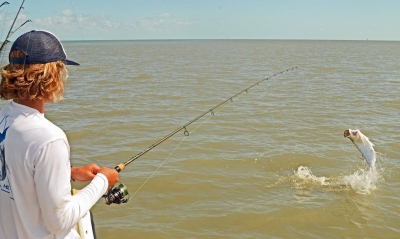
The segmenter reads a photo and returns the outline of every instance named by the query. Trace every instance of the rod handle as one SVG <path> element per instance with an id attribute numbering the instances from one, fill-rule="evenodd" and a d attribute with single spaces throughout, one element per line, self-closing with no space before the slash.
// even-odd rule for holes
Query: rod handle
<path id="1" fill-rule="evenodd" d="M 125 167 L 125 164 L 123 163 L 119 163 L 121 164 L 118 164 L 115 168 L 118 173 L 122 171 Z"/>

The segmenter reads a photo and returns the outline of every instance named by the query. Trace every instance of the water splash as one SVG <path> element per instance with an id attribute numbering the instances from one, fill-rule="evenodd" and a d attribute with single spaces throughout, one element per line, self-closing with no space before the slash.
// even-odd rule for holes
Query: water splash
<path id="1" fill-rule="evenodd" d="M 384 180 L 380 171 L 376 170 L 373 171 L 368 169 L 358 169 L 358 170 L 353 173 L 353 174 L 346 176 L 345 176 L 339 180 L 338 184 L 345 185 L 349 185 L 356 193 L 361 194 L 371 194 L 371 192 L 377 188 L 378 183 L 384 181 Z"/>
<path id="2" fill-rule="evenodd" d="M 316 186 L 320 186 L 327 190 L 340 191 L 347 191 L 350 189 L 359 194 L 364 194 L 368 195 L 378 188 L 378 184 L 384 181 L 383 176 L 383 169 L 373 171 L 368 169 L 358 169 L 350 175 L 334 177 L 329 178 L 324 176 L 319 177 L 314 175 L 309 167 L 303 166 L 299 166 L 294 172 L 294 178 L 292 181 L 297 189 L 311 188 Z"/>
<path id="3" fill-rule="evenodd" d="M 295 189 L 307 189 L 307 190 L 311 189 L 315 187 L 319 187 L 327 185 L 329 185 L 328 178 L 324 177 L 325 176 L 319 177 L 315 176 L 312 172 L 311 169 L 305 166 L 299 166 L 298 169 L 294 171 L 294 177 L 292 177 L 291 181 Z"/>
<path id="4" fill-rule="evenodd" d="M 299 167 L 298 167 L 297 171 L 294 171 L 295 176 L 301 180 L 303 180 L 309 182 L 313 182 L 317 183 L 321 185 L 327 185 L 328 183 L 326 181 L 327 178 L 322 176 L 323 177 L 318 177 L 312 174 L 311 169 L 305 166 L 301 166 Z"/>

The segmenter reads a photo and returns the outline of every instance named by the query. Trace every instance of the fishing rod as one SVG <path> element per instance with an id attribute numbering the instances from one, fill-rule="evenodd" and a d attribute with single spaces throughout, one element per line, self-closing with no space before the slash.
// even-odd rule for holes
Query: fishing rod
<path id="1" fill-rule="evenodd" d="M 233 102 L 233 98 L 234 98 L 247 91 L 253 87 L 258 85 L 263 82 L 279 74 L 283 74 L 283 72 L 296 69 L 298 67 L 293 67 L 275 74 L 266 78 L 258 82 L 243 90 L 222 102 L 218 104 L 214 107 L 206 111 L 188 122 L 150 146 L 146 149 L 136 155 L 132 157 L 127 161 L 123 163 L 118 164 L 115 168 L 118 173 L 125 169 L 126 166 L 145 154 L 146 153 L 160 144 L 180 131 L 184 129 L 184 135 L 189 137 L 189 131 L 185 128 L 210 112 L 213 117 L 214 115 L 213 110 L 228 102 Z M 119 186 L 111 188 L 107 193 L 104 197 L 107 205 L 113 204 L 119 204 L 128 202 L 129 198 L 128 188 L 122 183 Z"/>
<path id="2" fill-rule="evenodd" d="M 0 5 L 0 8 L 5 5 L 8 5 L 10 3 L 6 1 L 4 2 Z M 7 13 L 6 15 L 5 19 L 7 17 Z M 1 13 L 3 10 L 0 11 L 0 12 Z M 3 33 L 2 31 L 1 35 Z M 4 22 L 5 22 L 5 21 L 4 20 Z M 3 26 L 4 28 L 4 25 Z"/>
<path id="3" fill-rule="evenodd" d="M 3 5 L 6 5 L 10 3 L 6 1 L 4 2 L 0 5 L 0 9 Z"/>
<path id="4" fill-rule="evenodd" d="M 2 51 L 5 46 L 9 41 L 10 40 L 8 40 L 11 35 L 17 30 L 21 27 L 28 22 L 31 22 L 31 20 L 28 20 L 25 22 L 19 27 L 14 31 L 12 31 L 13 28 L 17 18 L 18 18 L 19 12 L 20 14 L 21 9 L 23 9 L 23 5 L 25 1 L 26 0 L 23 0 L 17 13 L 12 24 L 8 33 L 5 39 L 0 47 L 0 52 Z M 3 2 L 2 6 L 4 4 Z M 7 3 L 8 5 L 8 2 Z"/>
<path id="5" fill-rule="evenodd" d="M 27 23 L 29 22 L 33 22 L 29 19 L 27 20 L 17 28 L 13 31 L 12 31 L 8 37 L 9 37 L 15 33 L 16 31 Z"/>

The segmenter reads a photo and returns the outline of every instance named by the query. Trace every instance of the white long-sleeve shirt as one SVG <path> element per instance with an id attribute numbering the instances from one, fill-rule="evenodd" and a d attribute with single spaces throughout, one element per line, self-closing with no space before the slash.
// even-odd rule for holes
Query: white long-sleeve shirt
<path id="1" fill-rule="evenodd" d="M 102 174 L 97 174 L 90 184 L 73 196 L 71 195 L 70 174 L 69 145 L 66 136 L 63 131 L 45 118 L 43 114 L 34 109 L 14 102 L 11 102 L 0 111 L 0 227 L 0 239 L 59 239 L 63 238 L 73 239 L 80 238 L 74 227 L 77 223 L 99 199 L 106 192 L 108 185 L 108 179 Z"/>

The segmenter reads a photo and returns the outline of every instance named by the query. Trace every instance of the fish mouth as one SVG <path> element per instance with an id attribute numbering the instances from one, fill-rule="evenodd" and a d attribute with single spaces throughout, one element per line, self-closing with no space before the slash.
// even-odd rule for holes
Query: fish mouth
<path id="1" fill-rule="evenodd" d="M 351 130 L 345 130 L 344 132 L 344 136 L 345 138 L 349 138 L 351 134 L 350 131 Z"/>

